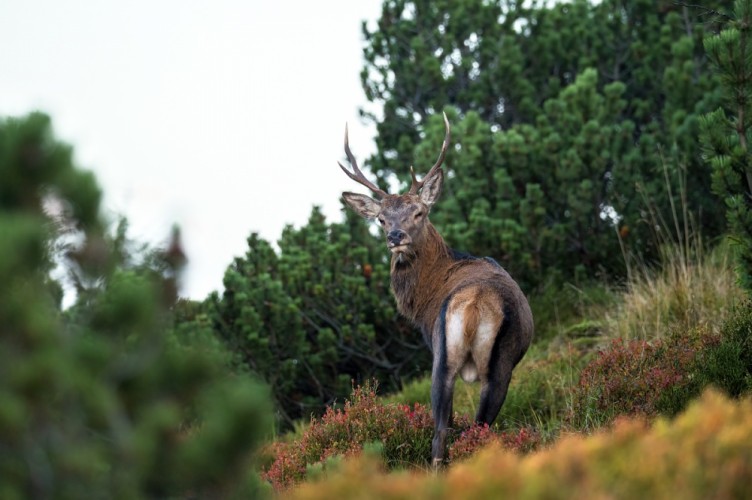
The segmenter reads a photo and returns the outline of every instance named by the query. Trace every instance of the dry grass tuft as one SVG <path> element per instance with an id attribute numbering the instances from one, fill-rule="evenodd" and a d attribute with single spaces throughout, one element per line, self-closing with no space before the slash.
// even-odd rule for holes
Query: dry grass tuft
<path id="1" fill-rule="evenodd" d="M 744 297 L 734 272 L 731 253 L 726 245 L 721 245 L 708 255 L 704 255 L 698 244 L 691 247 L 667 246 L 664 252 L 661 266 L 657 269 L 644 266 L 632 273 L 625 292 L 618 305 L 605 314 L 606 337 L 615 338 L 648 340 L 662 338 L 672 332 L 689 330 L 701 326 L 708 328 L 712 333 L 717 333 L 734 308 Z"/>

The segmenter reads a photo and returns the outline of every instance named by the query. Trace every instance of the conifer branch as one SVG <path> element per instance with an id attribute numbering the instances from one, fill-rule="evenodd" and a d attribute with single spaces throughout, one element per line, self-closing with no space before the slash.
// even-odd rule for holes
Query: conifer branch
<path id="1" fill-rule="evenodd" d="M 692 4 L 680 1 L 673 1 L 674 5 L 690 8 L 697 9 L 702 11 L 707 14 L 718 16 L 730 21 L 734 20 L 731 16 L 710 8 L 697 4 Z"/>

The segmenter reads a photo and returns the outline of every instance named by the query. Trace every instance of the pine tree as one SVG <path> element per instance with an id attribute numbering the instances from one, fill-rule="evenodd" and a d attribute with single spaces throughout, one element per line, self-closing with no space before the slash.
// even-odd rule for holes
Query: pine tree
<path id="1" fill-rule="evenodd" d="M 716 26 L 702 14 L 676 3 L 644 0 L 589 2 L 585 0 L 557 3 L 469 0 L 436 2 L 387 0 L 376 30 L 364 26 L 366 63 L 362 75 L 366 98 L 384 110 L 377 122 L 377 153 L 367 163 L 382 180 L 392 174 L 405 183 L 409 178 L 409 165 L 430 165 L 441 140 L 434 117 L 444 109 L 452 115 L 454 149 L 445 163 L 453 175 L 445 185 L 450 192 L 435 209 L 434 220 L 456 246 L 495 257 L 529 285 L 558 276 L 571 280 L 581 276 L 619 276 L 625 272 L 616 230 L 623 234 L 625 247 L 644 261 L 660 256 L 651 210 L 668 219 L 684 195 L 693 219 L 686 227 L 701 228 L 708 240 L 720 234 L 722 213 L 712 195 L 696 139 L 701 115 L 719 105 L 717 78 L 710 71 L 701 43 L 705 32 Z"/>
<path id="2" fill-rule="evenodd" d="M 0 283 L 0 455 L 0 498 L 130 498 L 192 496 L 214 497 L 258 494 L 261 486 L 248 467 L 255 447 L 270 429 L 271 412 L 267 390 L 248 377 L 230 376 L 228 355 L 214 338 L 210 326 L 197 320 L 174 326 L 171 312 L 177 307 L 169 280 L 180 265 L 174 250 L 154 252 L 151 258 L 162 260 L 161 264 L 125 267 L 117 251 L 124 232 L 109 236 L 99 212 L 100 190 L 93 175 L 76 168 L 71 148 L 55 140 L 49 117 L 37 112 L 26 117 L 0 119 Z M 76 306 L 62 312 L 60 305 L 61 287 L 48 277 L 55 260 L 69 263 L 86 286 Z M 84 243 L 59 245 L 60 232 L 75 232 Z"/>
<path id="3" fill-rule="evenodd" d="M 752 0 L 737 0 L 734 4 L 733 15 L 726 17 L 722 32 L 705 38 L 705 48 L 721 77 L 724 93 L 723 107 L 702 117 L 702 140 L 707 160 L 712 168 L 712 189 L 724 201 L 729 229 L 738 246 L 739 263 L 738 270 L 740 281 L 747 290 L 752 291 L 752 151 L 750 147 L 752 124 Z"/>
<path id="4" fill-rule="evenodd" d="M 248 238 L 248 249 L 244 257 L 235 259 L 224 274 L 224 293 L 211 295 L 206 306 L 217 333 L 237 355 L 238 366 L 261 376 L 271 387 L 276 401 L 280 424 L 289 429 L 294 420 L 322 413 L 327 405 L 343 400 L 350 392 L 353 381 L 361 383 L 375 376 L 385 392 L 399 388 L 402 381 L 421 373 L 428 365 L 427 351 L 420 336 L 398 314 L 390 292 L 386 250 L 381 240 L 371 235 L 362 218 L 346 212 L 344 223 L 328 223 L 315 206 L 307 224 L 299 228 L 286 227 L 278 243 L 279 252 L 255 233 Z"/>

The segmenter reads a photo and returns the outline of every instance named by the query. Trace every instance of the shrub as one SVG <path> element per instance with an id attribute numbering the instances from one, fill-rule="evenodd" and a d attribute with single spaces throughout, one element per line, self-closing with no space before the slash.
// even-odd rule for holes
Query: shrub
<path id="1" fill-rule="evenodd" d="M 592 498 L 746 498 L 752 489 L 748 478 L 752 476 L 752 400 L 732 401 L 711 390 L 674 420 L 660 419 L 651 426 L 641 419 L 619 419 L 610 431 L 590 436 L 572 435 L 563 438 L 553 447 L 522 457 L 492 444 L 473 458 L 453 467 L 445 474 L 387 474 L 376 462 L 366 459 L 346 460 L 321 482 L 306 484 L 292 492 L 292 497 L 311 499 L 363 497 L 364 492 L 375 498 L 581 498 L 583 490 Z"/>
<path id="2" fill-rule="evenodd" d="M 433 421 L 427 406 L 415 402 L 413 406 L 397 403 L 381 403 L 376 396 L 376 382 L 353 388 L 353 393 L 342 409 L 329 408 L 320 419 L 313 418 L 299 439 L 288 442 L 277 442 L 267 447 L 264 454 L 271 457 L 261 476 L 278 491 L 286 489 L 310 477 L 312 473 L 318 476 L 342 457 L 358 455 L 366 448 L 377 451 L 387 469 L 411 468 L 416 469 L 428 468 L 433 434 Z M 523 453 L 536 449 L 541 442 L 540 434 L 529 427 L 500 433 L 489 426 L 475 424 L 469 415 L 455 415 L 448 451 L 450 461 L 465 459 L 490 442 L 497 442 L 506 448 Z"/>
<path id="3" fill-rule="evenodd" d="M 593 429 L 609 423 L 617 416 L 640 414 L 652 417 L 660 413 L 674 414 L 686 404 L 686 398 L 669 397 L 686 388 L 694 389 L 693 373 L 704 349 L 719 342 L 719 336 L 711 334 L 695 333 L 691 335 L 675 335 L 665 340 L 657 340 L 651 343 L 643 340 L 629 340 L 615 339 L 611 344 L 583 369 L 574 395 L 572 422 L 576 429 Z"/>
<path id="4" fill-rule="evenodd" d="M 354 388 L 351 396 L 342 409 L 328 408 L 325 414 L 319 419 L 314 418 L 299 440 L 288 443 L 277 443 L 271 451 L 275 458 L 272 464 L 263 472 L 262 477 L 271 483 L 276 490 L 281 490 L 300 482 L 306 477 L 307 469 L 338 455 L 350 456 L 359 453 L 367 443 L 381 442 L 383 460 L 388 468 L 397 468 L 407 466 L 427 466 L 430 454 L 433 431 L 433 422 L 427 407 L 416 403 L 413 407 L 403 404 L 380 404 L 376 396 L 376 382 Z"/>
<path id="5" fill-rule="evenodd" d="M 541 437 L 539 432 L 531 428 L 526 428 L 505 432 L 496 432 L 486 424 L 473 424 L 463 431 L 459 435 L 449 447 L 449 461 L 453 463 L 466 459 L 490 444 L 495 443 L 505 449 L 519 453 L 528 453 L 537 449 L 541 443 Z"/>
<path id="6" fill-rule="evenodd" d="M 710 366 L 713 370 L 711 379 L 713 383 L 727 391 L 730 395 L 737 396 L 752 390 L 752 302 L 747 301 L 740 307 L 736 311 L 723 326 L 721 341 L 718 352 L 713 354 Z"/>
<path id="7" fill-rule="evenodd" d="M 488 424 L 477 424 L 471 426 L 460 434 L 451 447 L 449 451 L 449 461 L 453 462 L 465 459 L 492 442 L 498 442 L 499 437 L 491 428 Z"/>
<path id="8" fill-rule="evenodd" d="M 647 416 L 662 415 L 673 416 L 683 410 L 691 400 L 699 395 L 706 386 L 715 386 L 735 398 L 752 390 L 752 307 L 745 305 L 736 309 L 727 321 L 718 328 L 719 333 L 714 333 L 708 325 L 674 333 L 665 338 L 649 342 L 642 340 L 615 340 L 582 371 L 579 383 L 575 391 L 572 422 L 576 428 L 589 429 L 609 423 L 618 415 L 642 414 Z"/>
<path id="9" fill-rule="evenodd" d="M 227 353 L 220 349 L 210 330 L 197 321 L 174 326 L 175 286 L 182 256 L 176 232 L 168 250 L 130 252 L 122 224 L 113 238 L 105 231 L 98 205 L 101 193 L 92 174 L 76 169 L 71 147 L 55 141 L 49 118 L 37 112 L 21 119 L 0 119 L 0 326 L 0 498 L 195 498 L 254 497 L 264 492 L 250 464 L 257 445 L 271 429 L 270 392 L 247 376 L 228 376 Z M 56 261 L 79 293 L 75 305 L 62 311 L 62 286 L 51 282 L 50 272 Z M 45 201 L 59 207 L 46 214 Z"/>

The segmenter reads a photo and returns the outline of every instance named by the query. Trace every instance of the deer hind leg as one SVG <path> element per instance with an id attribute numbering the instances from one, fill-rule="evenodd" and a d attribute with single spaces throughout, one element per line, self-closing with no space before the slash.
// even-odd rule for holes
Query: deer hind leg
<path id="1" fill-rule="evenodd" d="M 498 327 L 497 333 L 493 338 L 492 347 L 485 349 L 486 357 L 483 365 L 486 369 L 481 371 L 481 389 L 480 402 L 476 416 L 476 422 L 491 425 L 498 415 L 506 397 L 511 379 L 513 369 L 519 358 L 514 349 L 514 343 L 508 331 L 512 318 L 511 311 L 505 308 L 505 314 L 501 323 Z"/>
<path id="2" fill-rule="evenodd" d="M 498 415 L 506 397 L 511 379 L 511 368 L 503 370 L 500 370 L 494 373 L 489 373 L 487 379 L 481 381 L 481 389 L 480 402 L 477 413 L 475 418 L 476 422 L 491 425 Z"/>

